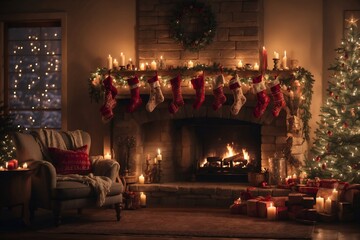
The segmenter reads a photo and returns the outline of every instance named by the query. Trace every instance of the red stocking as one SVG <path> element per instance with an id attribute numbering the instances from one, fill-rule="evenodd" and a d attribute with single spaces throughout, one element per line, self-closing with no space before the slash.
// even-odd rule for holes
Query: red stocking
<path id="1" fill-rule="evenodd" d="M 224 96 L 223 88 L 225 80 L 223 74 L 222 74 L 218 76 L 217 76 L 213 85 L 214 90 L 213 91 L 213 95 L 214 93 L 215 100 L 212 105 L 212 106 L 215 111 L 219 109 L 226 101 L 227 100 L 225 94 Z"/>
<path id="2" fill-rule="evenodd" d="M 170 80 L 171 88 L 172 86 L 173 100 L 169 106 L 169 112 L 173 114 L 174 114 L 178 111 L 179 107 L 183 106 L 184 104 L 184 103 L 181 91 L 181 80 L 180 76 L 178 76 Z"/>
<path id="3" fill-rule="evenodd" d="M 130 90 L 131 96 L 130 104 L 127 107 L 127 111 L 130 113 L 134 112 L 134 111 L 140 107 L 142 103 L 142 99 L 140 98 L 139 87 L 140 85 L 137 76 L 136 76 L 133 78 L 127 79 Z"/>
<path id="4" fill-rule="evenodd" d="M 199 109 L 203 103 L 205 99 L 205 91 L 204 74 L 202 74 L 202 75 L 198 77 L 191 80 L 192 85 L 193 87 L 196 91 L 196 99 L 194 103 L 193 104 L 193 108 L 195 109 Z"/>
<path id="5" fill-rule="evenodd" d="M 149 79 L 148 78 L 148 82 L 150 87 L 150 94 L 148 102 L 146 105 L 146 109 L 148 112 L 152 112 L 156 107 L 159 104 L 164 101 L 164 97 L 158 80 L 158 75 L 156 74 L 157 75 L 153 77 Z"/>
<path id="6" fill-rule="evenodd" d="M 107 122 L 112 119 L 113 115 L 113 111 L 112 111 L 116 105 L 116 101 L 115 98 L 117 94 L 117 90 L 112 84 L 113 79 L 109 75 L 103 82 L 105 89 L 105 99 L 104 104 L 100 109 L 101 114 L 102 116 L 102 120 L 105 122 Z"/>
<path id="7" fill-rule="evenodd" d="M 265 84 L 263 80 L 263 76 L 261 75 L 259 76 L 254 78 L 253 81 L 253 87 L 257 95 L 257 104 L 254 111 L 254 116 L 257 118 L 261 117 L 265 111 L 270 101 L 270 99 L 268 95 L 266 93 L 266 88 Z"/>
<path id="8" fill-rule="evenodd" d="M 272 95 L 274 102 L 272 112 L 273 116 L 276 117 L 277 117 L 282 109 L 286 107 L 286 105 L 283 94 L 281 91 L 280 83 L 278 79 L 276 79 L 272 85 L 274 85 L 270 88 L 271 90 Z"/>

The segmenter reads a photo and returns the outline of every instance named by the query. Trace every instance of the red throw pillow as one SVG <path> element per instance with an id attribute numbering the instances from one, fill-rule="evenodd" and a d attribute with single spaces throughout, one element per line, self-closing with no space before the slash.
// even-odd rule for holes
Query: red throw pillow
<path id="1" fill-rule="evenodd" d="M 86 152 L 87 149 L 87 145 L 74 150 L 64 150 L 56 148 L 48 148 L 50 154 L 54 164 L 57 174 L 79 174 L 83 175 L 87 174 L 91 172 L 91 164 L 89 156 Z"/>

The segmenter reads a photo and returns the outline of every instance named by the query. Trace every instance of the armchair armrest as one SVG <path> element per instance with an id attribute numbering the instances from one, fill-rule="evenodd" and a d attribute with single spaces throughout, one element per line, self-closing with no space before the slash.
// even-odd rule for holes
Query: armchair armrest
<path id="1" fill-rule="evenodd" d="M 32 160 L 27 162 L 29 168 L 32 172 L 31 176 L 32 182 L 32 201 L 34 201 L 35 205 L 46 208 L 50 208 L 51 202 L 51 195 L 52 189 L 56 187 L 56 171 L 54 166 L 50 162 L 43 160 Z"/>
<path id="2" fill-rule="evenodd" d="M 92 162 L 93 172 L 93 174 L 97 176 L 104 176 L 108 177 L 114 182 L 119 173 L 120 168 L 120 164 L 116 161 L 112 159 L 98 159 L 100 158 L 96 159 Z"/>

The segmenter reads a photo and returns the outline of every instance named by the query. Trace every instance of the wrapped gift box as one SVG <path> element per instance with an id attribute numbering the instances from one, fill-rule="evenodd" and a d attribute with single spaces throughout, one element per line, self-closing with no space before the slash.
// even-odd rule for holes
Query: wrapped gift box
<path id="1" fill-rule="evenodd" d="M 247 214 L 247 203 L 245 202 L 241 202 L 243 203 L 235 203 L 230 206 L 230 212 L 233 214 Z"/>
<path id="2" fill-rule="evenodd" d="M 301 193 L 311 196 L 316 196 L 317 193 L 319 189 L 319 187 L 312 187 L 306 186 L 304 187 L 300 187 L 298 188 L 298 192 Z"/>
<path id="3" fill-rule="evenodd" d="M 307 194 L 299 193 L 289 193 L 288 197 L 289 199 L 289 204 L 291 205 L 302 204 L 303 200 L 303 197 L 307 196 L 305 195 Z"/>
<path id="4" fill-rule="evenodd" d="M 257 204 L 258 211 L 257 211 L 258 213 L 258 217 L 265 218 L 267 217 L 267 208 L 270 207 L 271 203 L 272 204 L 274 203 L 271 201 L 258 201 Z"/>
<path id="5" fill-rule="evenodd" d="M 289 197 L 284 196 L 282 197 L 271 197 L 271 201 L 273 202 L 275 207 L 283 207 L 287 206 L 288 198 Z"/>
<path id="6" fill-rule="evenodd" d="M 257 199 L 249 199 L 247 202 L 247 215 L 251 217 L 256 217 L 258 216 L 258 212 L 257 203 L 260 201 Z"/>
<path id="7" fill-rule="evenodd" d="M 320 188 L 328 188 L 332 189 L 337 188 L 339 181 L 335 179 L 321 179 L 320 182 Z"/>
<path id="8" fill-rule="evenodd" d="M 303 207 L 307 209 L 311 209 L 313 208 L 315 204 L 315 200 L 314 197 L 312 197 L 304 196 L 302 199 L 302 203 Z"/>

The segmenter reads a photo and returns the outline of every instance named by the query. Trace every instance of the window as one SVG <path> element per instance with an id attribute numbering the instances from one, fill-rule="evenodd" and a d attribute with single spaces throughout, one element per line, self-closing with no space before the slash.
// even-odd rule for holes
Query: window
<path id="1" fill-rule="evenodd" d="M 62 57 L 62 42 L 61 21 L 50 21 L 48 22 L 38 21 L 36 22 L 13 22 L 5 23 L 5 80 L 5 102 L 10 112 L 16 116 L 15 122 L 25 128 L 45 128 L 60 129 L 62 125 Z"/>

